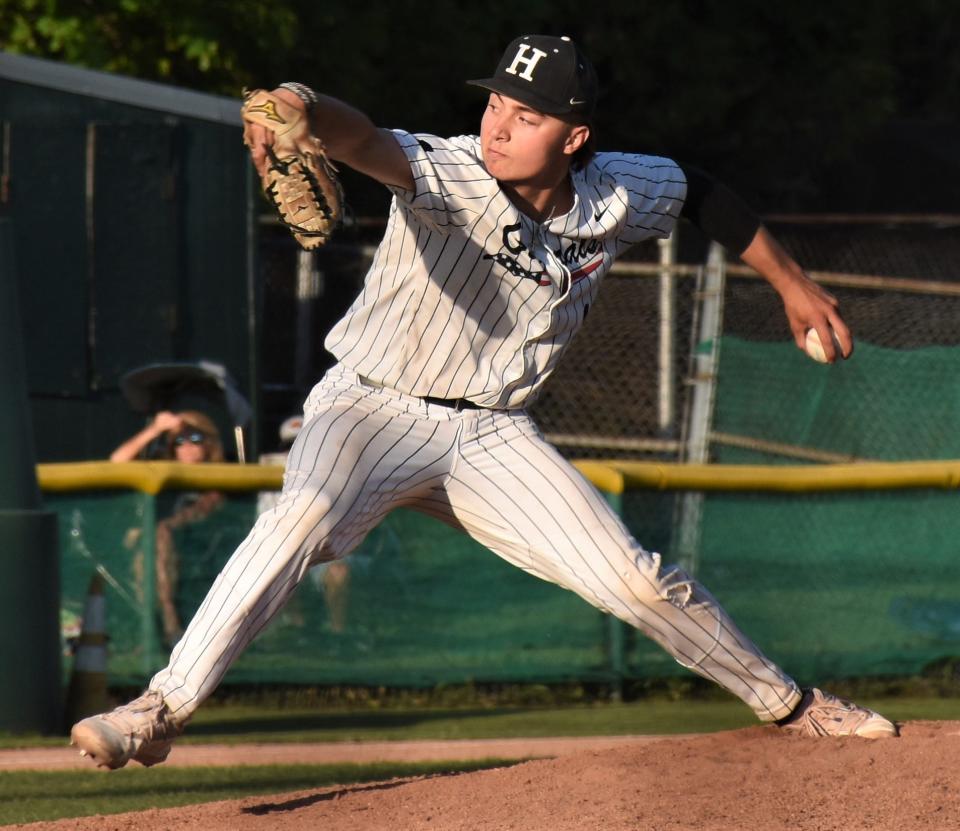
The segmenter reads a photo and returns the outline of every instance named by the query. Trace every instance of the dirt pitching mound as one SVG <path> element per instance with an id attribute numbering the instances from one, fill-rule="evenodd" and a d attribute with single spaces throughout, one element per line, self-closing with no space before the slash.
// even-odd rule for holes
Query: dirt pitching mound
<path id="1" fill-rule="evenodd" d="M 303 792 L 182 808 L 31 824 L 25 828 L 82 831 L 163 831 L 167 829 L 323 829 L 327 831 L 570 831 L 588 829 L 608 831 L 745 831 L 852 831 L 905 831 L 960 828 L 960 722 L 911 722 L 902 726 L 900 739 L 873 741 L 854 739 L 809 739 L 786 735 L 772 727 L 757 727 L 702 736 L 645 742 L 472 773 L 397 780 L 375 784 L 329 787 Z"/>

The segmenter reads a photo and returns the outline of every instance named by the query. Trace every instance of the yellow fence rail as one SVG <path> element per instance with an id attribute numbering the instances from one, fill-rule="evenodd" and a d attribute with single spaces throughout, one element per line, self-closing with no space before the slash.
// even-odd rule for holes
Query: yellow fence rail
<path id="1" fill-rule="evenodd" d="M 620 494 L 631 489 L 674 490 L 813 492 L 824 491 L 932 488 L 953 489 L 960 487 L 960 460 L 904 462 L 866 462 L 862 463 L 784 466 L 663 463 L 583 460 L 573 463 L 591 482 L 605 493 Z M 96 461 L 92 462 L 42 464 L 37 466 L 38 480 L 42 491 L 53 493 L 102 489 L 129 489 L 155 495 L 164 490 L 191 489 L 214 489 L 228 491 L 251 491 L 280 489 L 282 481 L 283 467 L 274 465 L 207 464 L 189 465 L 173 462 L 137 462 L 115 463 Z"/>

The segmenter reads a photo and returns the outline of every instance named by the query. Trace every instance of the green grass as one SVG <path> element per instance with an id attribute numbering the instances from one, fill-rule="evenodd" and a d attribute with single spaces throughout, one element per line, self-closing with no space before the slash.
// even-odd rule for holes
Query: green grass
<path id="1" fill-rule="evenodd" d="M 24 771 L 0 772 L 0 825 L 179 806 L 207 802 L 357 783 L 381 783 L 399 777 L 453 774 L 515 763 L 492 759 L 454 763 L 383 763 L 356 765 L 290 765 L 205 768 L 142 768 L 138 766 L 107 773 L 95 770 L 46 772 Z"/>
<path id="2" fill-rule="evenodd" d="M 217 736 L 218 741 L 249 741 L 255 736 L 264 741 L 372 741 L 517 737 L 577 736 L 693 732 L 737 727 L 753 722 L 752 714 L 740 702 L 672 702 L 660 700 L 634 704 L 585 705 L 548 708 L 506 708 L 331 712 L 301 711 L 284 711 L 266 715 L 242 710 L 212 711 L 191 725 L 192 741 L 210 741 L 209 736 Z"/>
<path id="3" fill-rule="evenodd" d="M 254 741 L 317 741 L 321 742 L 462 739 L 523 737 L 632 735 L 696 733 L 740 728 L 757 724 L 754 714 L 738 700 L 675 701 L 655 699 L 626 704 L 585 705 L 551 708 L 519 708 L 330 712 L 325 713 L 308 710 L 266 713 L 239 707 L 200 713 L 183 739 L 198 743 L 211 742 L 240 743 Z M 857 698 L 858 702 L 898 720 L 960 720 L 960 699 L 896 698 Z"/>
<path id="4" fill-rule="evenodd" d="M 751 711 L 738 701 L 728 696 L 695 700 L 671 700 L 667 698 L 650 698 L 628 703 L 597 703 L 549 707 L 514 707 L 404 708 L 372 709 L 368 707 L 327 709 L 300 706 L 237 704 L 216 704 L 201 708 L 180 741 L 184 743 L 323 742 L 467 739 L 522 737 L 700 733 L 743 727 L 757 723 Z M 873 695 L 851 695 L 857 702 L 873 708 L 896 720 L 960 720 L 960 698 Z M 65 737 L 0 734 L 0 748 L 64 745 Z"/>

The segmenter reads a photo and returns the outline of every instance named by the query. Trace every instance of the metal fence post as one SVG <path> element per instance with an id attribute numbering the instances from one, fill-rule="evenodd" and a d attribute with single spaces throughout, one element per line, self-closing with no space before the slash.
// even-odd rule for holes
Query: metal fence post
<path id="1" fill-rule="evenodd" d="M 625 627 L 628 625 L 613 614 L 608 614 L 608 659 L 610 671 L 613 679 L 611 697 L 618 701 L 622 699 L 623 687 L 626 673 L 625 638 Z M 621 493 L 605 492 L 604 496 L 618 515 L 622 517 L 623 502 Z"/>
<path id="2" fill-rule="evenodd" d="M 156 671 L 160 657 L 160 638 L 156 617 L 156 538 L 157 514 L 156 507 L 157 495 L 152 493 L 142 493 L 139 497 L 142 501 L 142 532 L 144 564 L 143 587 L 143 604 L 141 624 L 141 634 L 144 652 L 144 672 L 148 678 Z"/>
<path id="3" fill-rule="evenodd" d="M 709 446 L 719 365 L 720 340 L 723 326 L 723 306 L 726 271 L 725 253 L 723 247 L 714 242 L 710 247 L 701 285 L 698 290 L 700 306 L 698 340 L 692 355 L 689 382 L 693 388 L 691 405 L 683 449 L 683 461 L 693 464 L 702 464 L 709 461 Z M 692 575 L 696 575 L 699 564 L 700 534 L 703 505 L 703 492 L 687 492 L 680 497 L 676 527 L 676 561 Z"/>
<path id="4" fill-rule="evenodd" d="M 659 260 L 662 269 L 659 276 L 659 311 L 658 378 L 658 428 L 661 434 L 668 434 L 674 429 L 676 418 L 676 411 L 674 382 L 675 338 L 674 334 L 676 317 L 675 300 L 675 277 L 673 270 L 676 254 L 676 231 L 670 237 L 658 240 Z"/>

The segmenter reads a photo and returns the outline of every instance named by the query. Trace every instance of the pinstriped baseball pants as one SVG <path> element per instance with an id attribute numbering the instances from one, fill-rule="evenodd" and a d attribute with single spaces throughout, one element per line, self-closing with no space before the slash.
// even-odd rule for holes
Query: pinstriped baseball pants
<path id="1" fill-rule="evenodd" d="M 391 390 L 368 387 L 347 369 L 335 366 L 313 390 L 305 405 L 305 423 L 288 456 L 283 491 L 275 508 L 264 513 L 220 573 L 171 656 L 169 665 L 152 678 L 149 688 L 160 691 L 177 720 L 185 720 L 215 688 L 233 661 L 281 608 L 311 565 L 347 555 L 395 507 L 408 506 L 458 527 L 515 566 L 575 592 L 595 606 L 631 624 L 658 643 L 681 664 L 734 693 L 767 722 L 787 715 L 801 699 L 796 684 L 756 648 L 703 587 L 678 568 L 662 565 L 659 555 L 644 551 L 599 493 L 542 438 L 532 420 L 522 412 L 479 410 L 457 411 Z"/>

